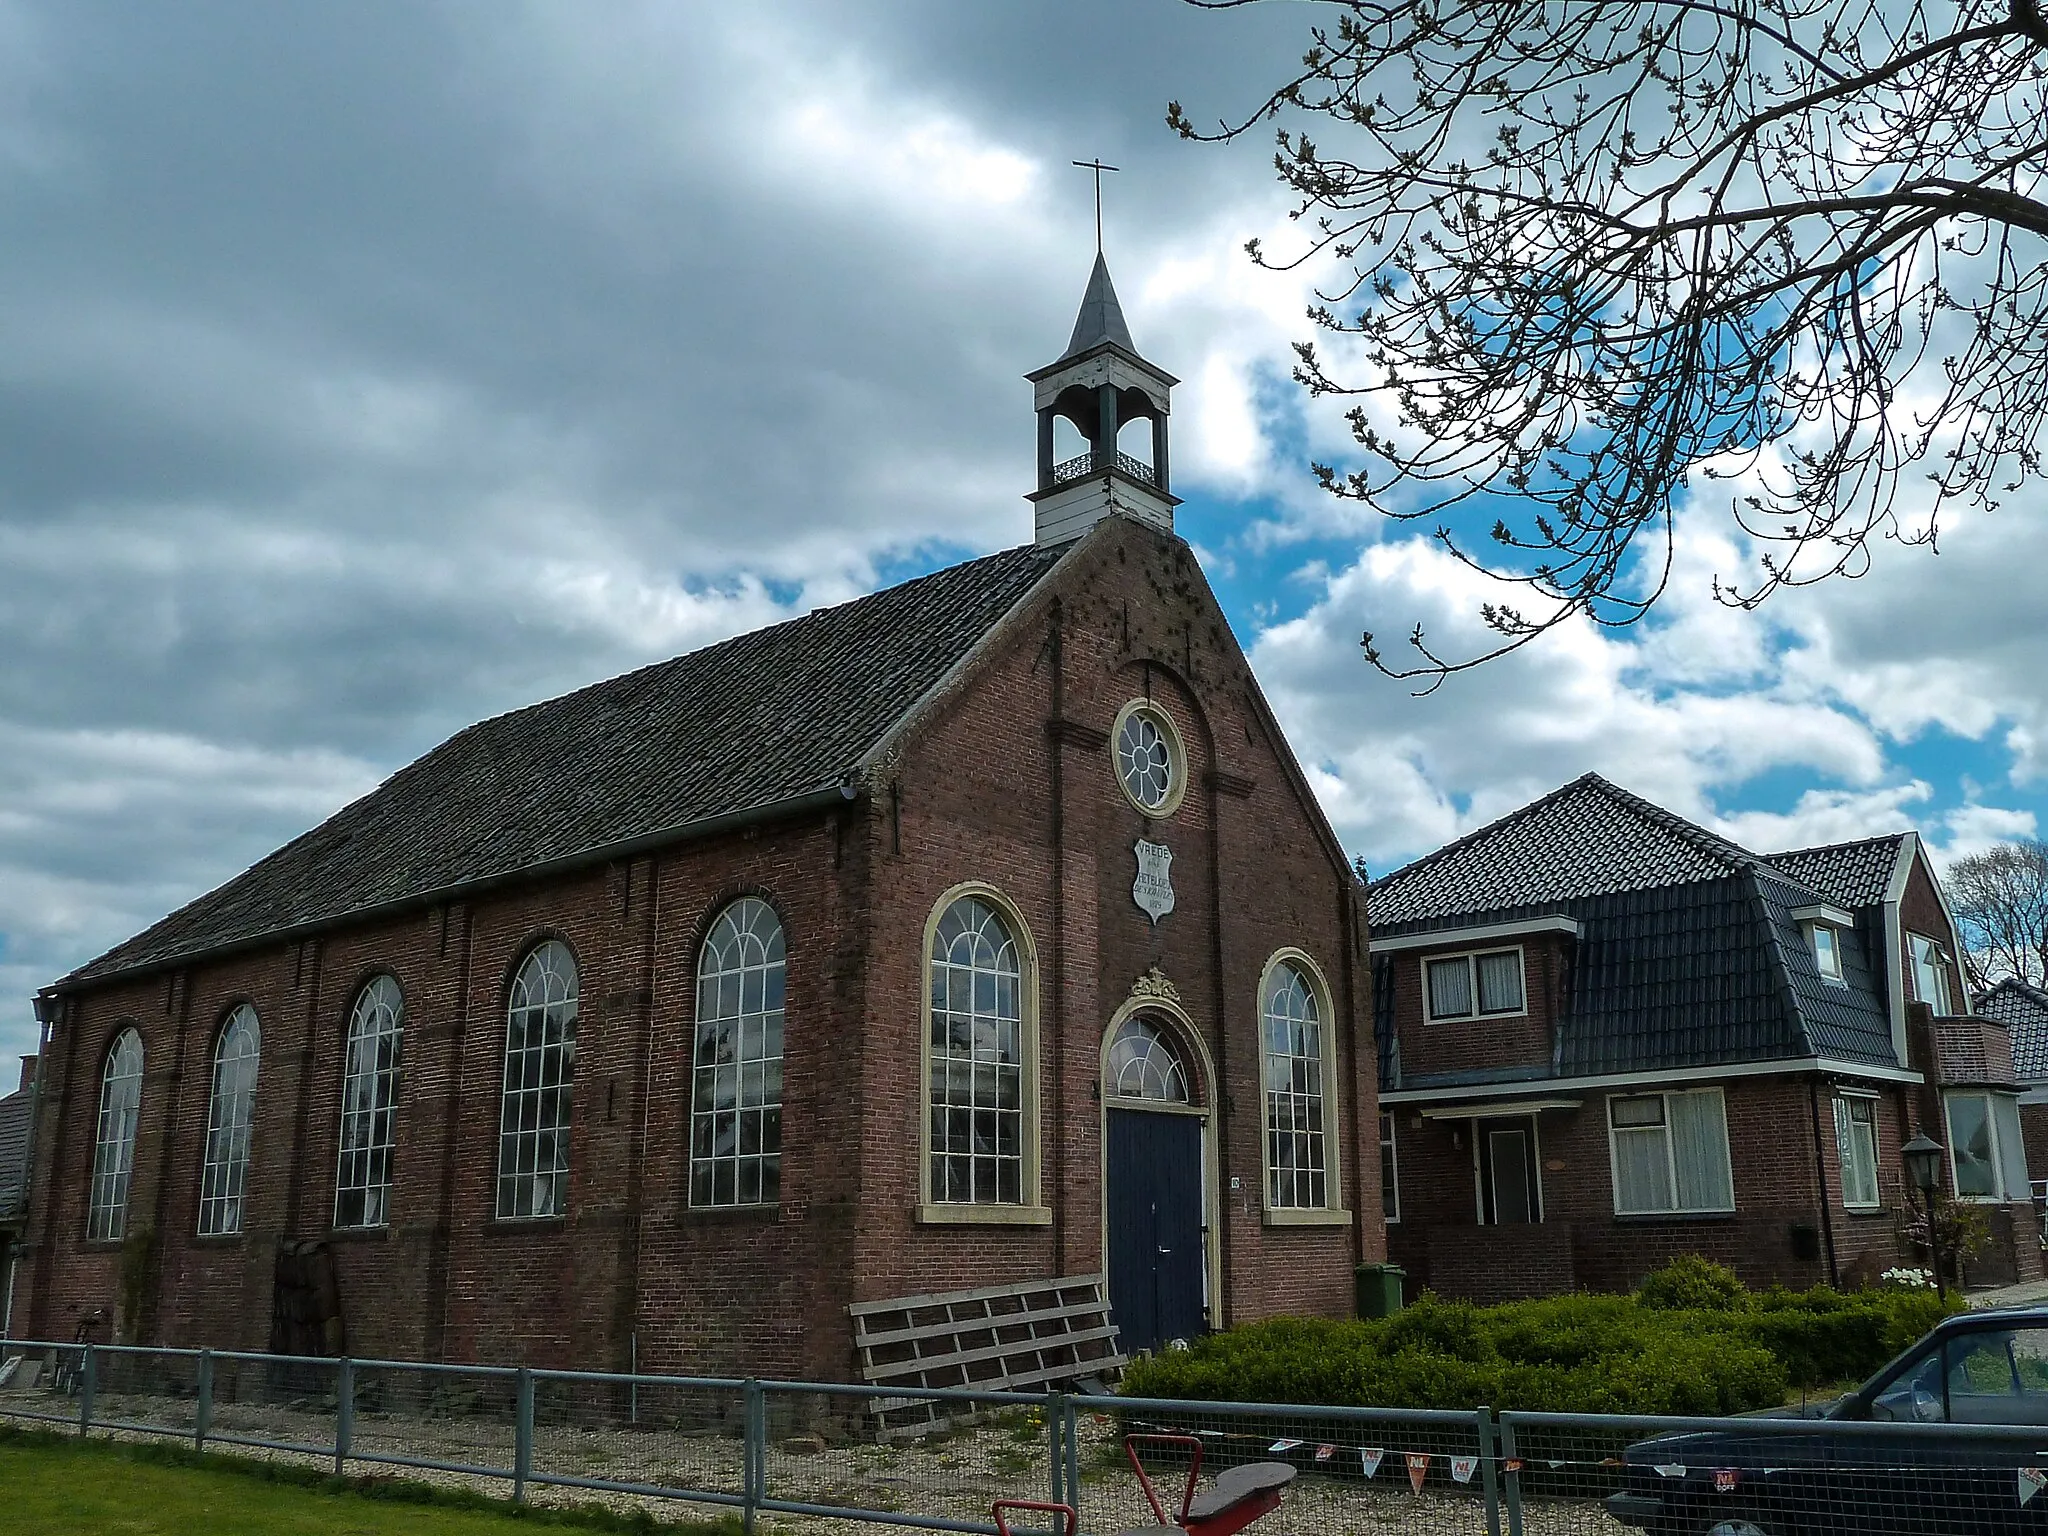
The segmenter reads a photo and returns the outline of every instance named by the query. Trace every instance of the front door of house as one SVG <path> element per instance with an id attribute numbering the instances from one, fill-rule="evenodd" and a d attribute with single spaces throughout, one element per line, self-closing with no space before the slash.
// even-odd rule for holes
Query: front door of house
<path id="1" fill-rule="evenodd" d="M 1479 1120 L 1474 1125 L 1483 1221 L 1488 1224 L 1522 1224 L 1539 1222 L 1542 1218 L 1535 1121 L 1533 1115 Z"/>
<path id="2" fill-rule="evenodd" d="M 1174 1340 L 1193 1340 L 1204 1331 L 1202 1152 L 1202 1118 L 1191 1114 L 1112 1107 L 1106 1111 L 1107 1169 L 1106 1211 L 1109 1298 L 1123 1353 L 1157 1350 Z"/>

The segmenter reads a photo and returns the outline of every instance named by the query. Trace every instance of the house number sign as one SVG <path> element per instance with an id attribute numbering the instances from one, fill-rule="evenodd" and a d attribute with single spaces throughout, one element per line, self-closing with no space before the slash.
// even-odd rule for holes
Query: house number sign
<path id="1" fill-rule="evenodd" d="M 1170 867 L 1173 856 L 1171 849 L 1165 845 L 1140 839 L 1133 845 L 1137 863 L 1137 873 L 1132 892 L 1136 905 L 1148 915 L 1154 925 L 1174 909 L 1175 899 L 1170 880 Z"/>

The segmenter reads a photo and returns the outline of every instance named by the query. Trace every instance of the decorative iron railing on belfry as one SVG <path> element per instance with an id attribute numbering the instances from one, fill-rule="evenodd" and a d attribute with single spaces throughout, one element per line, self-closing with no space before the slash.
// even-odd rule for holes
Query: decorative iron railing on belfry
<path id="1" fill-rule="evenodd" d="M 1130 455 L 1119 452 L 1113 455 L 1087 452 L 1058 464 L 1053 469 L 1054 484 L 1062 484 L 1114 469 L 1145 484 L 1157 484 L 1154 467 Z"/>

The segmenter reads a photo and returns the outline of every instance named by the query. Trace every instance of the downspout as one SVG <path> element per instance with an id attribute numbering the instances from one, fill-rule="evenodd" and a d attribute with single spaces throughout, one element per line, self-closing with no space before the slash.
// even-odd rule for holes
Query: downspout
<path id="1" fill-rule="evenodd" d="M 1818 1078 L 1809 1078 L 1809 1106 L 1814 1145 L 1820 1220 L 1830 1288 L 1839 1289 L 1839 1275 L 1828 1191 L 1824 1149 L 1818 1105 Z"/>

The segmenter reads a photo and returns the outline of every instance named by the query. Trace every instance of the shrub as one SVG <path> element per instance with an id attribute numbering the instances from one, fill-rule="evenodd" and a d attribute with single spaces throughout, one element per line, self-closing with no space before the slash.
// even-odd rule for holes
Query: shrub
<path id="1" fill-rule="evenodd" d="M 1721 1266 L 1684 1260 L 1651 1277 L 1636 1295 L 1573 1295 L 1488 1307 L 1425 1296 L 1392 1318 L 1374 1321 L 1279 1319 L 1240 1328 L 1128 1367 L 1123 1391 L 1132 1396 L 1431 1408 L 1723 1415 L 1782 1404 L 1789 1386 L 1808 1388 L 1864 1377 L 1925 1332 L 1944 1312 L 1933 1293 L 1892 1289 L 1746 1292 Z"/>

